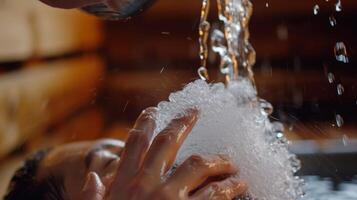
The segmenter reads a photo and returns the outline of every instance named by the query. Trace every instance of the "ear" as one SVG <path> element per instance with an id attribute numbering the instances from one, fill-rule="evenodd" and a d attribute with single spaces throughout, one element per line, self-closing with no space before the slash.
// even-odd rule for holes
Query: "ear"
<path id="1" fill-rule="evenodd" d="M 80 195 L 81 198 L 79 199 L 84 200 L 104 200 L 105 195 L 105 191 L 106 189 L 99 177 L 95 172 L 89 172 L 86 179 Z"/>

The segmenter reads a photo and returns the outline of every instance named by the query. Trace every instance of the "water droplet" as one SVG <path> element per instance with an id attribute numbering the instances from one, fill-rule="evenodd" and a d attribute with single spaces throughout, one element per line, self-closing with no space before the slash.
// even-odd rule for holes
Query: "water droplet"
<path id="1" fill-rule="evenodd" d="M 285 136 L 284 133 L 280 132 L 281 133 L 277 133 L 276 136 L 276 140 L 275 144 L 280 145 L 278 146 L 288 147 L 286 146 L 290 143 L 289 142 Z"/>
<path id="2" fill-rule="evenodd" d="M 336 4 L 335 3 L 335 8 L 336 12 L 341 12 L 342 10 L 342 5 L 341 0 L 338 0 Z"/>
<path id="3" fill-rule="evenodd" d="M 284 137 L 284 134 L 281 132 L 280 132 L 276 134 L 276 137 L 279 139 Z"/>
<path id="4" fill-rule="evenodd" d="M 336 123 L 339 128 L 343 126 L 344 124 L 344 120 L 341 115 L 337 114 L 336 117 Z"/>
<path id="5" fill-rule="evenodd" d="M 337 21 L 334 16 L 330 16 L 329 19 L 330 24 L 333 28 L 334 27 L 337 25 Z"/>
<path id="6" fill-rule="evenodd" d="M 316 15 L 319 13 L 320 9 L 319 5 L 316 4 L 313 8 L 313 12 L 315 16 Z"/>
<path id="7" fill-rule="evenodd" d="M 331 84 L 335 81 L 335 77 L 333 73 L 328 73 L 328 75 L 327 75 L 329 83 L 331 83 Z"/>
<path id="8" fill-rule="evenodd" d="M 203 67 L 200 67 L 198 70 L 198 74 L 201 79 L 207 81 L 209 78 L 208 72 L 207 68 Z"/>
<path id="9" fill-rule="evenodd" d="M 268 8 L 269 6 L 269 2 L 266 2 L 265 6 Z"/>
<path id="10" fill-rule="evenodd" d="M 225 46 L 225 37 L 223 32 L 217 29 L 214 29 L 211 36 L 211 42 L 212 50 L 216 53 L 218 53 L 221 57 L 227 54 L 227 48 Z"/>
<path id="11" fill-rule="evenodd" d="M 348 146 L 349 142 L 349 138 L 345 133 L 342 138 L 342 141 L 344 146 Z"/>
<path id="12" fill-rule="evenodd" d="M 284 131 L 285 129 L 283 124 L 279 122 L 273 122 L 272 125 L 272 131 L 277 134 L 278 133 L 284 133 Z"/>
<path id="13" fill-rule="evenodd" d="M 210 27 L 210 23 L 207 21 L 202 22 L 200 25 L 200 29 L 201 27 L 202 31 L 206 32 L 209 31 Z"/>
<path id="14" fill-rule="evenodd" d="M 290 132 L 294 130 L 294 125 L 290 125 L 288 130 L 290 131 Z"/>
<path id="15" fill-rule="evenodd" d="M 231 58 L 227 55 L 223 56 L 225 57 L 222 57 L 220 65 L 220 70 L 222 74 L 229 74 L 231 71 L 233 63 L 232 62 Z"/>
<path id="16" fill-rule="evenodd" d="M 337 42 L 334 49 L 334 53 L 337 60 L 344 63 L 348 63 L 349 61 L 349 59 L 347 53 L 347 49 L 344 43 L 342 42 Z"/>
<path id="17" fill-rule="evenodd" d="M 289 159 L 289 161 L 290 161 L 293 172 L 294 173 L 295 173 L 301 169 L 301 163 L 299 159 L 298 159 L 296 155 L 291 155 Z"/>
<path id="18" fill-rule="evenodd" d="M 339 96 L 343 95 L 344 94 L 344 90 L 345 90 L 342 84 L 338 84 L 337 87 L 337 92 Z"/>
<path id="19" fill-rule="evenodd" d="M 208 80 L 208 73 L 206 68 L 206 64 L 208 60 L 208 54 L 209 54 L 207 42 L 209 34 L 210 27 L 210 23 L 207 21 L 209 13 L 210 7 L 210 1 L 208 0 L 203 0 L 202 5 L 200 21 L 199 30 L 199 42 L 200 46 L 199 55 L 201 63 L 200 66 L 202 66 L 198 69 L 198 73 L 201 79 L 206 80 Z"/>
<path id="20" fill-rule="evenodd" d="M 277 35 L 280 40 L 287 40 L 289 36 L 289 32 L 287 27 L 285 26 L 287 25 L 279 25 L 277 28 Z"/>
<path id="21" fill-rule="evenodd" d="M 263 99 L 259 99 L 259 103 L 261 107 L 261 114 L 265 116 L 268 116 L 272 114 L 274 109 L 273 110 L 273 106 L 267 101 Z"/>

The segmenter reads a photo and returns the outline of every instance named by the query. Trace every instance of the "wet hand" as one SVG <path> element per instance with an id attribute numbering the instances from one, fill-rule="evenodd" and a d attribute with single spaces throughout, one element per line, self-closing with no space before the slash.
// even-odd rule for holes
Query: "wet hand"
<path id="1" fill-rule="evenodd" d="M 155 127 L 155 120 L 156 108 L 149 108 L 144 111 L 138 119 L 133 129 L 130 131 L 128 140 L 121 156 L 121 160 L 115 176 L 109 183 L 105 180 L 100 180 L 98 176 L 93 172 L 89 173 L 85 184 L 82 191 L 82 199 L 91 200 L 164 200 L 168 199 L 173 200 L 211 200 L 215 199 L 222 200 L 230 200 L 245 193 L 247 186 L 236 178 L 237 173 L 237 169 L 229 159 L 222 155 L 202 156 L 194 155 L 181 164 L 171 176 L 165 179 L 163 178 L 172 167 L 179 149 L 197 121 L 198 115 L 198 111 L 193 109 L 187 110 L 184 116 L 173 120 L 164 130 L 155 137 L 151 145 L 150 143 Z"/>

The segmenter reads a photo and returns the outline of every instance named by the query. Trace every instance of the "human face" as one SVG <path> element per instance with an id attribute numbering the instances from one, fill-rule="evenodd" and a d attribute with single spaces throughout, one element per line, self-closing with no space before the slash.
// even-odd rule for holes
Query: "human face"
<path id="1" fill-rule="evenodd" d="M 110 184 L 118 167 L 121 153 L 124 146 L 123 142 L 116 140 L 98 140 L 100 141 L 74 143 L 60 146 L 51 150 L 41 163 L 38 170 L 37 177 L 39 181 L 44 180 L 49 177 L 53 176 L 62 178 L 66 195 L 70 199 L 79 199 L 80 192 L 84 184 L 86 177 L 89 172 L 96 172 L 105 185 Z"/>

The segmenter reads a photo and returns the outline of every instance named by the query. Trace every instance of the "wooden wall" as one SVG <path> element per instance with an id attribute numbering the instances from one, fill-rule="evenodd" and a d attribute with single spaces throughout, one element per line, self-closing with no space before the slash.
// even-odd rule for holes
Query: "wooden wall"
<path id="1" fill-rule="evenodd" d="M 67 118 L 77 113 L 84 107 L 94 101 L 96 91 L 104 77 L 105 71 L 102 59 L 94 52 L 101 47 L 103 37 L 101 22 L 96 18 L 77 11 L 60 10 L 48 7 L 37 1 L 3 0 L 0 7 L 0 129 L 0 159 L 21 146 L 25 142 L 48 132 L 51 127 L 63 121 Z M 37 148 L 42 148 L 39 144 Z"/>
<path id="2" fill-rule="evenodd" d="M 355 20 L 357 16 L 357 1 L 342 1 L 342 12 L 335 12 L 335 1 L 301 0 L 297 1 L 271 0 L 268 1 L 253 1 L 254 7 L 254 13 L 250 24 L 251 36 L 251 41 L 257 52 L 257 63 L 254 68 L 259 94 L 274 104 L 275 108 L 274 118 L 282 119 L 289 126 L 294 127 L 295 132 L 291 138 L 310 138 L 342 137 L 342 134 L 357 135 L 355 127 L 357 109 L 356 102 L 356 72 L 355 61 L 357 42 L 357 28 Z M 186 83 L 197 78 L 196 71 L 199 64 L 197 30 L 199 20 L 200 2 L 188 0 L 176 1 L 161 0 L 145 13 L 130 20 L 118 22 L 105 22 L 106 36 L 104 50 L 110 71 L 102 100 L 108 107 L 112 118 L 124 121 L 132 121 L 142 108 L 153 105 L 167 97 L 169 93 L 180 88 Z M 342 41 L 346 44 L 350 59 L 350 64 L 344 64 L 337 62 L 334 56 L 334 46 L 337 41 Z M 210 72 L 215 81 L 222 80 L 217 69 L 217 60 L 215 55 L 211 54 L 210 63 Z M 344 127 L 339 129 L 335 129 L 335 114 L 341 114 L 344 118 L 346 123 Z M 340 82 L 344 87 L 346 92 L 341 96 L 337 95 L 337 86 Z M 336 81 L 332 84 L 328 83 L 327 75 L 330 71 L 335 75 Z M 212 8 L 211 20 L 217 27 L 216 12 Z M 317 15 L 313 15 L 313 8 L 317 3 L 321 9 Z M 329 20 L 332 16 L 336 19 L 337 25 L 332 27 Z"/>

